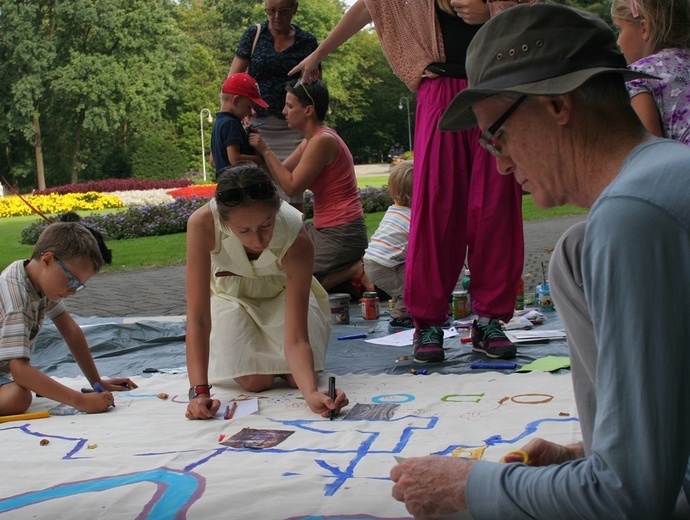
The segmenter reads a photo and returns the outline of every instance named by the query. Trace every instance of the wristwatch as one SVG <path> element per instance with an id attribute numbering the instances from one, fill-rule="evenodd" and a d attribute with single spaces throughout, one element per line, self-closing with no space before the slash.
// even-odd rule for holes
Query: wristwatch
<path id="1" fill-rule="evenodd" d="M 210 397 L 210 390 L 213 386 L 208 384 L 204 384 L 202 385 L 198 385 L 194 386 L 189 389 L 189 399 L 190 401 L 200 395 L 205 395 Z"/>

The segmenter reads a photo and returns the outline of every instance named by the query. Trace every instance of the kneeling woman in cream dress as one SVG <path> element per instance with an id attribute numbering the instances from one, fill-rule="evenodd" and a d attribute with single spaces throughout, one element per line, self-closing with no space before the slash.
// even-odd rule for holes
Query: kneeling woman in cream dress
<path id="1" fill-rule="evenodd" d="M 215 198 L 189 216 L 187 230 L 187 361 L 190 384 L 190 402 L 185 416 L 190 419 L 204 419 L 213 417 L 221 403 L 210 398 L 210 383 L 225 384 L 235 381 L 247 391 L 258 392 L 271 388 L 276 376 L 284 378 L 292 388 L 299 388 L 312 412 L 326 416 L 348 404 L 345 394 L 337 390 L 335 402 L 317 388 L 317 371 L 323 370 L 325 354 L 330 332 L 330 312 L 327 293 L 312 276 L 314 254 L 312 244 L 302 227 L 301 213 L 281 201 L 268 174 L 254 165 L 227 168 L 219 172 Z"/>

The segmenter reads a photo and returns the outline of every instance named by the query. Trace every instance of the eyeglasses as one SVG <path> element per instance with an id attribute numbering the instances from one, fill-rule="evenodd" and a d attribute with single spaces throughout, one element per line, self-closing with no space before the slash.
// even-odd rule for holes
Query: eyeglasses
<path id="1" fill-rule="evenodd" d="M 245 197 L 257 201 L 261 200 L 263 201 L 272 199 L 276 193 L 274 184 L 270 181 L 261 181 L 245 187 L 230 188 L 216 192 L 216 201 L 227 207 L 235 207 L 239 205 L 244 201 Z"/>
<path id="2" fill-rule="evenodd" d="M 302 87 L 314 106 L 315 106 L 315 102 L 314 99 L 306 87 L 304 82 L 300 79 L 295 83 L 295 87 L 297 87 L 301 85 Z"/>
<path id="3" fill-rule="evenodd" d="M 286 16 L 294 11 L 294 7 L 288 8 L 282 8 L 268 7 L 264 9 L 267 15 L 272 17 L 273 16 L 277 15 L 282 16 Z"/>
<path id="4" fill-rule="evenodd" d="M 78 292 L 86 288 L 86 286 L 80 282 L 77 278 L 73 276 L 70 272 L 58 258 L 53 255 L 56 262 L 62 269 L 69 279 L 67 284 L 69 288 L 73 288 Z"/>
<path id="5" fill-rule="evenodd" d="M 494 136 L 500 128 L 526 98 L 526 95 L 523 95 L 515 101 L 488 129 L 488 130 L 483 133 L 479 140 L 480 144 L 493 155 L 496 157 L 501 157 L 501 149 L 499 145 L 492 140 Z"/>

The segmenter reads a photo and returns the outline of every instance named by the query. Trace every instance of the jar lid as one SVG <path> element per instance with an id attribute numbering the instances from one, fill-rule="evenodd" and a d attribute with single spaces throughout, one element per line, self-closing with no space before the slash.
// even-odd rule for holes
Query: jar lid
<path id="1" fill-rule="evenodd" d="M 378 295 L 378 293 L 374 291 L 368 291 L 363 293 L 363 297 L 368 298 L 377 297 Z"/>

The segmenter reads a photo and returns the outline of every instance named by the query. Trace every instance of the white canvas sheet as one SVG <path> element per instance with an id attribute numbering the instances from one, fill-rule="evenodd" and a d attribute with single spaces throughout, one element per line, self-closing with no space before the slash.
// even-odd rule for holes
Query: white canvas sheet
<path id="1" fill-rule="evenodd" d="M 537 435 L 563 444 L 580 438 L 569 375 L 538 373 L 504 375 L 496 372 L 462 375 L 350 375 L 337 377 L 337 386 L 347 391 L 351 404 L 345 412 L 356 403 L 400 404 L 391 421 L 342 420 L 344 412 L 332 422 L 310 413 L 297 391 L 284 387 L 262 393 L 258 413 L 230 420 L 189 421 L 185 419 L 187 379 L 184 374 L 132 378 L 141 386 L 138 390 L 116 394 L 116 407 L 106 414 L 54 416 L 46 419 L 1 423 L 0 432 L 4 472 L 0 495 L 0 518 L 22 519 L 27 518 L 115 518 L 270 519 L 339 518 L 378 519 L 411 518 L 404 506 L 390 498 L 389 470 L 395 463 L 394 456 L 409 457 L 433 453 L 451 456 L 477 456 L 493 461 Z M 275 447 L 261 450 L 228 448 L 218 443 L 220 434 L 232 435 L 244 428 L 287 430 L 295 432 Z M 240 387 L 213 388 L 214 396 L 225 402 L 242 394 Z M 55 403 L 39 397 L 29 411 L 53 409 Z M 86 385 L 84 378 L 59 380 L 76 390 Z M 319 378 L 325 390 L 328 373 Z M 170 394 L 167 400 L 157 398 L 159 392 Z"/>

